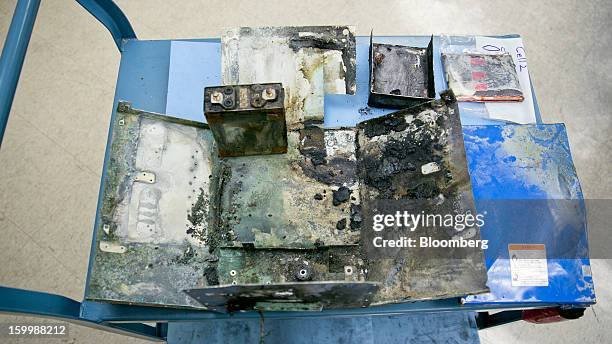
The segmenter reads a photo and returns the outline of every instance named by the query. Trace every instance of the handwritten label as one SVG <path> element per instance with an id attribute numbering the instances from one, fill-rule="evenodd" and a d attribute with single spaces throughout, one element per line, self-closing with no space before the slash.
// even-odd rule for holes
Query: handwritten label
<path id="1" fill-rule="evenodd" d="M 501 103 L 487 102 L 485 105 L 489 118 L 505 120 L 523 124 L 536 122 L 536 120 L 533 96 L 531 90 L 531 82 L 529 77 L 526 53 L 521 38 L 497 38 L 480 36 L 476 36 L 476 46 L 478 51 L 485 53 L 510 53 L 515 64 L 524 98 L 523 102 L 507 102 Z"/>

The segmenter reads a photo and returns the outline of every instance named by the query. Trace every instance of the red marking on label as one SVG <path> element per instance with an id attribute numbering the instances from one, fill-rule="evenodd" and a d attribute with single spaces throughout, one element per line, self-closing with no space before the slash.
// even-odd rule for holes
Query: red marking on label
<path id="1" fill-rule="evenodd" d="M 477 56 L 473 56 L 472 58 L 471 56 L 471 65 L 483 65 L 485 64 L 485 60 L 484 57 Z"/>
<path id="2" fill-rule="evenodd" d="M 488 85 L 485 83 L 476 83 L 474 87 L 476 91 L 487 91 L 488 89 Z"/>
<path id="3" fill-rule="evenodd" d="M 472 79 L 475 80 L 482 80 L 486 78 L 486 72 L 482 71 L 473 71 L 472 74 Z"/>

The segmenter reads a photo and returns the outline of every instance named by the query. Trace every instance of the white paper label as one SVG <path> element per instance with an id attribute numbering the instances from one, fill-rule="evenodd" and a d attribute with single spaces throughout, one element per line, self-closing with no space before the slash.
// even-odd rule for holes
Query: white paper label
<path id="1" fill-rule="evenodd" d="M 545 244 L 510 244 L 508 247 L 509 251 L 512 285 L 517 287 L 526 286 L 548 286 L 548 273 Z"/>

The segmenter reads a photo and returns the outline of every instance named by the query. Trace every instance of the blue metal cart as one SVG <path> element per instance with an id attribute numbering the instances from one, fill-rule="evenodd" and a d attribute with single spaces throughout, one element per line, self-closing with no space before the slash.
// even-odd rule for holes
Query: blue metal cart
<path id="1" fill-rule="evenodd" d="M 359 319 L 378 317 L 394 320 L 385 324 L 389 330 L 410 313 L 421 312 L 420 317 L 428 317 L 422 313 L 443 312 L 454 312 L 470 318 L 475 327 L 484 328 L 528 318 L 534 321 L 556 317 L 570 319 L 580 317 L 586 307 L 595 303 L 586 240 L 586 231 L 578 227 L 580 252 L 548 262 L 564 273 L 551 276 L 549 287 L 522 287 L 520 293 L 511 293 L 504 288 L 507 276 L 495 269 L 497 263 L 506 257 L 499 253 L 486 255 L 491 291 L 490 295 L 415 302 L 356 309 L 338 309 L 315 312 L 245 312 L 222 314 L 199 310 L 150 307 L 89 301 L 80 302 L 58 295 L 14 288 L 0 287 L 0 312 L 50 317 L 109 331 L 160 341 L 179 338 L 181 332 L 200 324 L 200 332 L 207 329 L 219 335 L 218 325 L 234 319 L 243 319 L 243 323 L 259 323 L 264 316 L 266 320 L 286 319 L 282 326 L 307 332 L 320 327 L 324 322 L 308 323 L 307 320 L 352 319 L 352 326 L 364 326 Z M 121 54 L 121 60 L 113 109 L 117 108 L 118 100 L 129 100 L 135 108 L 158 113 L 168 113 L 181 118 L 202 121 L 202 90 L 204 86 L 220 84 L 220 39 L 174 40 L 139 41 L 126 17 L 111 0 L 76 0 L 109 30 Z M 11 24 L 0 61 L 0 143 L 7 123 L 13 98 L 39 6 L 40 0 L 19 0 Z M 360 120 L 390 112 L 380 109 L 369 109 L 364 116 L 363 110 L 367 99 L 367 62 L 368 37 L 357 37 L 357 92 L 356 96 L 330 95 L 325 96 L 326 127 L 354 125 Z M 487 208 L 486 200 L 511 198 L 520 185 L 512 184 L 490 191 L 491 185 L 485 185 L 473 179 L 477 208 Z M 466 142 L 479 135 L 490 137 L 500 130 L 497 122 L 466 117 L 462 114 L 463 123 L 488 126 L 465 127 Z M 543 239 L 548 247 L 555 247 L 566 239 L 554 229 L 554 223 L 542 223 Z M 417 46 L 426 45 L 430 37 L 377 37 L 379 41 Z M 517 236 L 482 234 L 505 253 L 506 246 L 516 240 Z M 440 59 L 440 50 L 436 47 L 434 65 L 437 91 L 444 89 L 445 85 Z M 563 125 L 553 128 L 563 133 L 554 137 L 555 143 L 568 148 L 565 163 L 572 165 Z M 523 190 L 520 198 L 547 199 L 548 195 L 532 188 Z M 471 151 L 467 144 L 469 169 L 481 168 L 478 163 L 481 152 Z M 585 210 L 578 184 L 578 207 Z M 535 102 L 537 122 L 544 128 L 537 107 Z M 190 68 L 191 73 L 183 73 L 183 68 Z M 108 144 L 105 159 L 110 155 Z M 333 340 L 330 336 L 317 339 Z"/>

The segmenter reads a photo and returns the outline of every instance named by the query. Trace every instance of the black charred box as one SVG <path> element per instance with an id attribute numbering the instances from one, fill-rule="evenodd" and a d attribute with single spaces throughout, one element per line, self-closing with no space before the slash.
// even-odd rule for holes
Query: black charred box
<path id="1" fill-rule="evenodd" d="M 287 132 L 285 120 L 284 97 L 284 90 L 281 83 L 239 85 L 207 87 L 204 92 L 204 112 L 218 147 L 219 155 L 223 157 L 232 157 L 250 155 L 281 154 L 287 152 Z"/>
<path id="2" fill-rule="evenodd" d="M 433 35 L 427 48 L 412 47 L 397 45 L 373 43 L 371 35 L 370 39 L 369 62 L 369 92 L 368 105 L 375 107 L 382 107 L 402 109 L 430 101 L 435 98 L 435 90 L 433 64 Z"/>

